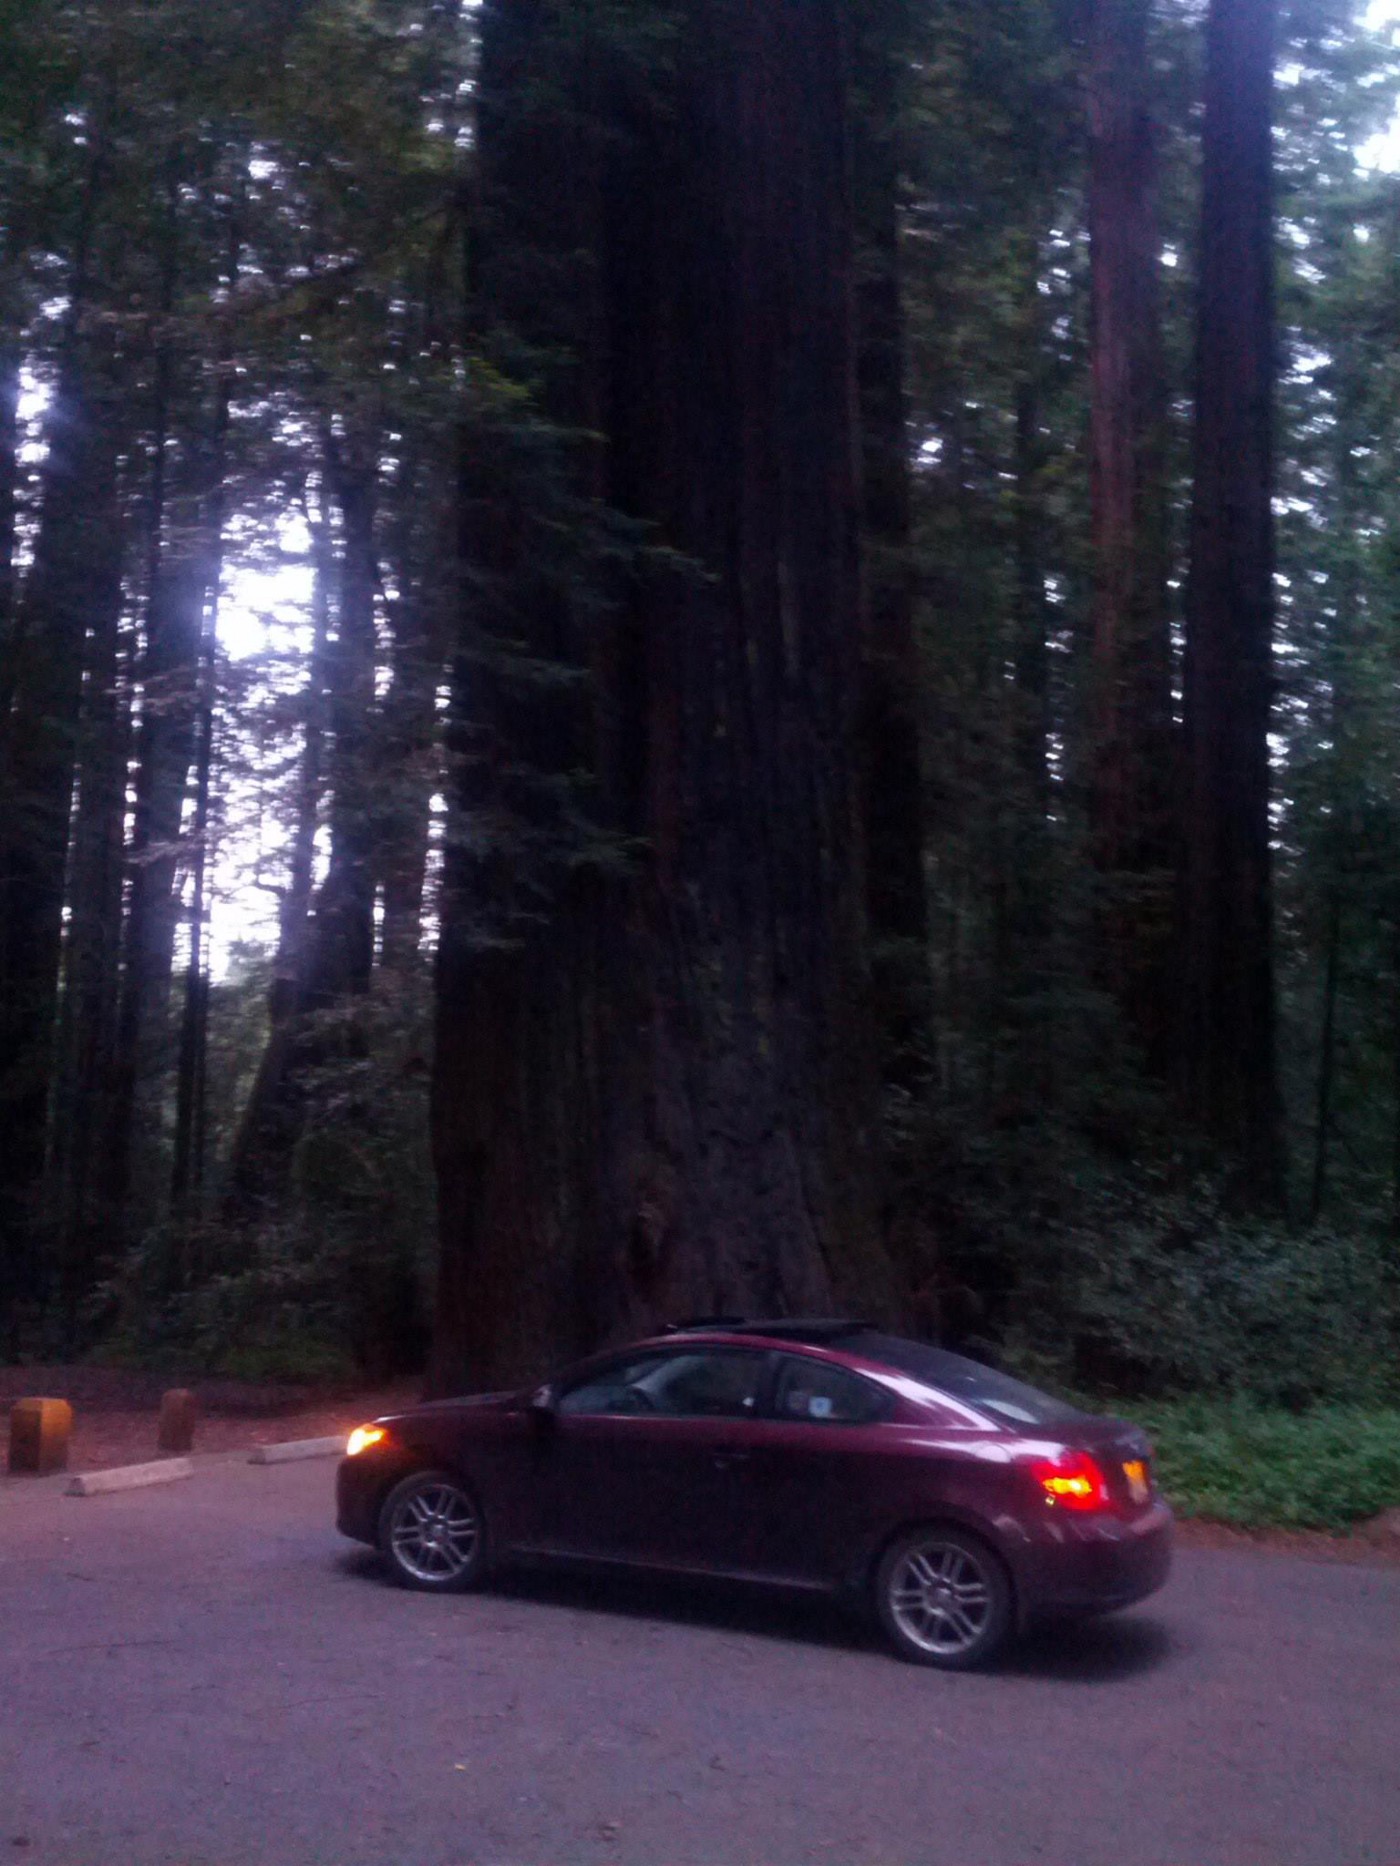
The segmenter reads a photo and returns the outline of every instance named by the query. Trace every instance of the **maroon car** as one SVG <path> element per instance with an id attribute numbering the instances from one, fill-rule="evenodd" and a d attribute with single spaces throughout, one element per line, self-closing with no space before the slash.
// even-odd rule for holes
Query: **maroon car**
<path id="1" fill-rule="evenodd" d="M 1133 1425 L 1079 1411 L 1003 1373 L 954 1354 L 847 1320 L 748 1322 L 726 1319 L 693 1324 L 591 1359 L 537 1390 L 429 1403 L 355 1431 L 337 1477 L 340 1531 L 379 1548 L 397 1580 L 409 1587 L 443 1591 L 473 1586 L 498 1564 L 540 1560 L 622 1565 L 820 1590 L 868 1602 L 901 1655 L 931 1665 L 964 1669 L 988 1658 L 1007 1636 L 1041 1613 L 1102 1612 L 1139 1600 L 1163 1585 L 1171 1562 L 1172 1516 L 1153 1483 L 1149 1442 Z"/>

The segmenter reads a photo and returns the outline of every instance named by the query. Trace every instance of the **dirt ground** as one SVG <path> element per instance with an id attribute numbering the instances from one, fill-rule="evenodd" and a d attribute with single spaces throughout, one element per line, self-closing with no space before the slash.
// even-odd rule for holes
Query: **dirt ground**
<path id="1" fill-rule="evenodd" d="M 190 1386 L 199 1397 L 200 1415 L 193 1449 L 201 1453 L 234 1452 L 285 1439 L 329 1436 L 414 1402 L 421 1394 L 421 1381 L 414 1379 L 366 1390 L 327 1390 L 216 1379 L 201 1380 L 112 1368 L 34 1366 L 0 1368 L 0 1407 L 8 1445 L 8 1408 L 20 1397 L 66 1398 L 75 1410 L 68 1468 L 76 1473 L 156 1459 L 158 1410 L 162 1391 L 175 1386 Z M 13 1480 L 0 1465 L 0 1485 Z"/>

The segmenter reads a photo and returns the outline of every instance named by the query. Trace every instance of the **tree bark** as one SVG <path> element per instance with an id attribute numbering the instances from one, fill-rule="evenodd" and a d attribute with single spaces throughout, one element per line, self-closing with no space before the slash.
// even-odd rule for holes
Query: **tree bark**
<path id="1" fill-rule="evenodd" d="M 304 1112 L 296 1067 L 311 973 L 311 928 L 316 834 L 323 791 L 328 719 L 328 658 L 331 630 L 331 586 L 335 571 L 328 513 L 324 505 L 317 515 L 307 514 L 313 542 L 313 637 L 304 702 L 305 719 L 287 883 L 279 908 L 279 937 L 269 998 L 269 1033 L 231 1151 L 223 1198 L 225 1219 L 247 1224 L 274 1207 L 282 1192 Z"/>
<path id="2" fill-rule="evenodd" d="M 1282 1191 L 1280 1108 L 1276 1077 L 1269 826 L 1268 730 L 1272 695 L 1272 413 L 1274 366 L 1271 121 L 1274 7 L 1270 0 L 1213 0 L 1208 21 L 1194 475 L 1185 673 L 1184 984 L 1180 1017 L 1181 1081 L 1189 1113 L 1225 1161 L 1237 1166 L 1244 1195 L 1274 1203 Z"/>
<path id="3" fill-rule="evenodd" d="M 1328 902 L 1321 1027 L 1318 1056 L 1312 1181 L 1309 1208 L 1310 1221 L 1315 1224 L 1319 1220 L 1326 1199 L 1336 1054 L 1336 1018 L 1341 930 L 1341 906 L 1339 890 L 1334 886 Z"/>
<path id="4" fill-rule="evenodd" d="M 13 1323 L 16 1303 L 35 1304 L 46 1294 L 40 1228 L 62 944 L 65 879 L 87 631 L 115 525 L 117 447 L 110 398 L 108 344 L 92 327 L 94 245 L 105 192 L 107 100 L 97 113 L 78 212 L 69 279 L 69 302 L 58 346 L 56 382 L 47 422 L 48 448 L 34 551 L 10 645 L 14 648 L 0 742 L 0 1119 L 6 1142 L 0 1150 L 0 1321 Z"/>
<path id="5" fill-rule="evenodd" d="M 133 826 L 128 858 L 130 882 L 117 1055 L 118 1081 L 107 1157 L 112 1223 L 121 1230 L 133 1188 L 133 1138 L 157 1125 L 154 1105 L 167 1082 L 170 1064 L 167 1018 L 179 906 L 176 887 L 181 831 L 196 737 L 199 664 L 205 606 L 219 572 L 221 507 L 218 495 L 227 412 L 221 400 L 199 444 L 186 446 L 196 463 L 185 468 L 184 484 L 168 485 L 165 457 L 171 423 L 174 363 L 168 335 L 163 335 L 156 373 L 149 553 L 144 651 L 140 668 L 142 703 L 137 739 Z M 163 279 L 162 312 L 169 317 L 174 291 L 173 257 Z"/>
<path id="6" fill-rule="evenodd" d="M 1042 235 L 1033 227 L 1018 242 L 1017 267 L 1019 271 L 1013 421 L 1011 516 L 1013 582 L 1011 659 L 1015 691 L 1011 738 L 1011 759 L 1025 816 L 1031 855 L 1043 867 L 1046 818 L 1049 806 L 1050 661 L 1048 640 L 1049 608 L 1046 595 L 1045 444 L 1042 434 L 1042 397 L 1046 368 L 1043 313 L 1041 307 Z M 1043 909 L 1044 874 L 1032 886 Z M 991 671 L 994 682 L 1000 678 L 1000 666 Z"/>
<path id="7" fill-rule="evenodd" d="M 79 1304 L 119 1246 L 104 1191 L 103 1150 L 113 1100 L 122 1087 L 114 1069 L 122 918 L 123 851 L 129 735 L 129 684 L 121 662 L 122 538 L 111 511 L 100 570 L 88 588 L 90 619 L 79 742 L 80 752 L 69 861 L 56 1083 L 48 1166 L 49 1204 L 56 1244 L 57 1294 L 71 1330 Z M 101 523 L 101 515 L 88 514 L 89 525 Z"/>
<path id="8" fill-rule="evenodd" d="M 209 908 L 207 878 L 215 729 L 214 690 L 217 673 L 217 610 L 221 577 L 216 577 L 211 591 L 210 612 L 201 646 L 198 682 L 194 806 L 190 837 L 192 848 L 189 923 L 189 951 L 182 1001 L 176 1077 L 176 1108 L 171 1170 L 170 1197 L 173 1218 L 188 1239 L 203 1189 L 206 1160 L 205 1108 L 209 987 L 204 940 Z"/>
<path id="9" fill-rule="evenodd" d="M 425 575 L 426 563 L 439 564 L 444 553 L 429 548 L 441 539 L 443 516 L 430 488 L 410 468 L 407 485 L 399 493 L 399 517 L 389 546 L 397 595 L 388 610 L 392 641 L 390 679 L 383 715 L 383 763 L 387 790 L 381 805 L 377 840 L 383 904 L 380 961 L 386 971 L 405 976 L 421 963 L 425 880 L 429 850 L 431 801 L 441 782 L 438 724 L 438 695 L 447 671 L 441 570 Z M 414 521 L 425 504 L 429 514 L 426 528 Z"/>
<path id="10" fill-rule="evenodd" d="M 521 0 L 495 0 L 483 17 L 481 160 L 488 190 L 527 200 L 541 261 L 592 251 L 596 295 L 564 306 L 584 340 L 567 419 L 596 391 L 605 492 L 682 560 L 640 564 L 610 620 L 552 597 L 527 609 L 529 513 L 481 496 L 486 450 L 464 445 L 464 521 L 478 586 L 496 590 L 492 614 L 475 604 L 456 677 L 457 820 L 449 837 L 433 1105 L 442 1248 L 432 1381 L 440 1389 L 507 1380 L 677 1310 L 720 1307 L 782 1312 L 845 1303 L 887 1314 L 896 1300 L 876 1221 L 876 1072 L 868 1026 L 857 722 L 861 648 L 843 7 L 830 0 L 696 0 L 682 9 L 660 104 L 619 74 L 602 135 L 571 148 L 566 133 L 542 140 L 524 95 L 548 13 Z M 629 873 L 584 846 L 526 898 L 513 848 L 486 834 L 524 791 L 516 773 L 541 750 L 541 705 L 514 704 L 486 649 L 507 622 L 555 660 L 587 661 L 593 678 L 572 707 L 593 719 L 599 826 L 643 844 Z M 488 317 L 520 276 L 521 219 L 489 229 L 480 278 Z"/>
<path id="11" fill-rule="evenodd" d="M 246 1220 L 274 1210 L 285 1192 L 306 1117 L 306 1074 L 326 1059 L 327 1047 L 311 1020 L 368 992 L 373 967 L 375 886 L 379 819 L 375 689 L 376 647 L 374 601 L 378 575 L 373 536 L 377 459 L 371 442 L 355 455 L 328 440 L 325 477 L 341 513 L 341 550 L 335 554 L 327 514 L 312 528 L 317 562 L 314 635 L 306 736 L 288 890 L 283 902 L 268 1041 L 232 1153 L 225 1215 Z M 325 877 L 313 894 L 314 846 L 324 770 L 330 846 Z M 333 578 L 337 593 L 332 630 L 327 592 Z"/>
<path id="12" fill-rule="evenodd" d="M 335 630 L 328 648 L 329 740 L 327 769 L 329 850 L 327 872 L 315 900 L 306 985 L 308 1009 L 321 1009 L 368 989 L 373 965 L 378 795 L 386 775 L 378 767 L 376 736 L 376 662 L 375 595 L 379 577 L 374 530 L 377 497 L 377 434 L 360 435 L 353 444 L 328 437 L 325 450 L 328 478 L 342 520 Z"/>
<path id="13" fill-rule="evenodd" d="M 919 655 L 916 641 L 905 329 L 899 223 L 901 73 L 909 27 L 903 0 L 864 0 L 853 9 L 853 71 L 858 107 L 851 112 L 861 484 L 867 608 L 861 722 L 868 903 L 875 1002 L 882 1026 L 882 1064 L 887 1080 L 910 1089 L 926 1065 L 928 911 L 925 885 Z"/>
<path id="14" fill-rule="evenodd" d="M 0 739 L 4 734 L 4 722 L 8 716 L 14 681 L 16 606 L 15 554 L 20 436 L 18 416 L 22 352 L 19 343 L 8 332 L 0 332 Z"/>
<path id="15" fill-rule="evenodd" d="M 106 578 L 108 544 L 115 528 L 115 448 L 107 416 L 90 374 L 75 357 L 59 381 L 51 413 L 41 521 L 25 594 L 24 649 L 10 725 L 0 827 L 0 1107 L 6 1136 L 0 1159 L 0 1298 L 38 1300 L 43 1280 L 38 1238 L 55 1036 L 70 819 L 82 694 L 85 637 Z"/>
<path id="16" fill-rule="evenodd" d="M 1149 101 L 1148 0 L 1093 0 L 1088 79 L 1092 325 L 1091 482 L 1094 572 L 1091 848 L 1099 880 L 1097 969 L 1123 1012 L 1151 1073 L 1165 1075 L 1173 1020 L 1171 960 L 1176 748 L 1172 711 L 1172 655 L 1167 597 L 1169 560 L 1164 455 L 1167 403 L 1161 349 L 1154 131 Z"/>

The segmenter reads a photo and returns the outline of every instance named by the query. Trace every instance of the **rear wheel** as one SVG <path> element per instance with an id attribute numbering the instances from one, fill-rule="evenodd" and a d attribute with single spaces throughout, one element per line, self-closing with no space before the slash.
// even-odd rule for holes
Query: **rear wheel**
<path id="1" fill-rule="evenodd" d="M 485 1559 L 485 1536 L 480 1511 L 473 1496 L 461 1481 L 444 1471 L 422 1471 L 404 1478 L 390 1492 L 380 1510 L 377 1543 L 395 1579 L 405 1587 L 430 1591 L 457 1591 L 473 1586 L 482 1576 Z"/>
<path id="2" fill-rule="evenodd" d="M 897 1539 L 880 1562 L 875 1581 L 875 1607 L 882 1626 L 898 1654 L 914 1662 L 955 1670 L 970 1669 L 988 1661 L 1004 1642 L 1012 1624 L 1012 1593 L 1005 1567 L 992 1550 L 974 1536 L 961 1530 L 931 1525 Z"/>

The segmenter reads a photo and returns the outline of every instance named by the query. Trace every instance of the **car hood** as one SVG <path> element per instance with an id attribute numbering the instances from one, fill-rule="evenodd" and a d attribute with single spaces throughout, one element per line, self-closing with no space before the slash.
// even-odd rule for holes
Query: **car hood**
<path id="1" fill-rule="evenodd" d="M 508 1391 L 450 1397 L 423 1402 L 383 1417 L 394 1419 L 414 1418 L 505 1406 L 517 1396 Z"/>

